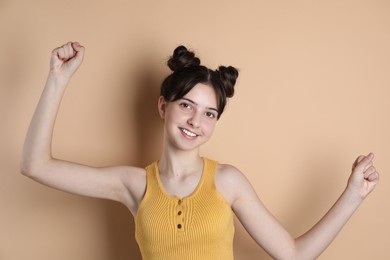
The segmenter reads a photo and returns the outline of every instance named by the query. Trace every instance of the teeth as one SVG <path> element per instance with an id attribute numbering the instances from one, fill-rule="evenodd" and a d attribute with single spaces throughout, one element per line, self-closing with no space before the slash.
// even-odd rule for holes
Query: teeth
<path id="1" fill-rule="evenodd" d="M 193 137 L 197 136 L 197 135 L 185 129 L 181 129 L 182 131 L 183 132 L 187 135 Z"/>

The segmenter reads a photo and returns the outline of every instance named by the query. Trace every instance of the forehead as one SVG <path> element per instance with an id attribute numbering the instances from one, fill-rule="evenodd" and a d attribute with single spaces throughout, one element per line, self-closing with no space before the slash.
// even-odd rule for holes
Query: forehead
<path id="1" fill-rule="evenodd" d="M 210 86 L 200 83 L 198 83 L 183 97 L 191 100 L 197 104 L 197 105 L 209 108 L 213 108 L 216 109 L 217 107 L 217 96 L 214 89 Z"/>

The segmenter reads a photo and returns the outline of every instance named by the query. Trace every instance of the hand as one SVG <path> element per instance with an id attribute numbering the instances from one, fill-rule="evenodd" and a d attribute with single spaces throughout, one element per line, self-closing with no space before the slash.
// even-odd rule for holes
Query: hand
<path id="1" fill-rule="evenodd" d="M 64 45 L 53 50 L 52 53 L 50 63 L 50 72 L 59 75 L 69 78 L 72 76 L 81 64 L 83 60 L 84 52 L 84 47 L 77 42 L 69 42 Z"/>
<path id="2" fill-rule="evenodd" d="M 375 187 L 379 180 L 379 174 L 374 167 L 373 163 L 374 153 L 370 153 L 366 156 L 361 155 L 357 158 L 354 163 L 352 167 L 352 173 L 349 179 L 348 183 L 348 187 L 354 190 L 364 199 L 370 192 L 374 190 Z"/>

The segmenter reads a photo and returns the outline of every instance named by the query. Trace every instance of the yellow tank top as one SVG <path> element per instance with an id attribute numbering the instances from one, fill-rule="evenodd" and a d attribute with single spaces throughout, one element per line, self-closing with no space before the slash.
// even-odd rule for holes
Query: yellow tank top
<path id="1" fill-rule="evenodd" d="M 216 190 L 215 177 L 218 162 L 203 158 L 204 163 L 202 176 L 196 189 L 191 195 L 183 198 L 170 195 L 165 191 L 160 179 L 157 161 L 146 167 L 147 177 L 147 186 L 145 195 L 140 204 L 135 220 L 135 236 L 141 252 L 143 260 L 233 260 L 233 241 L 234 231 L 233 212 L 230 206 L 221 194 Z"/>

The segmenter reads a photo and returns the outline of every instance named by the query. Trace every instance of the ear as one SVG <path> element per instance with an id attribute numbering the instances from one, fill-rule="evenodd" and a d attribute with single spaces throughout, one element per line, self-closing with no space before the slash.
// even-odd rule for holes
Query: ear
<path id="1" fill-rule="evenodd" d="M 165 119 L 166 105 L 167 105 L 165 100 L 163 96 L 160 96 L 158 100 L 158 108 L 160 116 L 163 119 Z"/>

